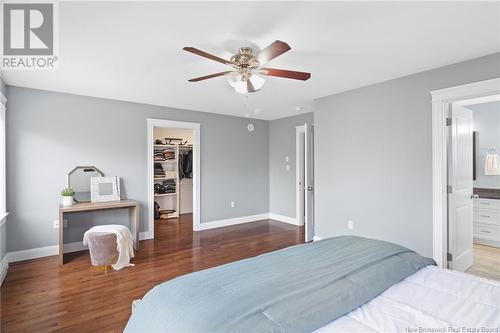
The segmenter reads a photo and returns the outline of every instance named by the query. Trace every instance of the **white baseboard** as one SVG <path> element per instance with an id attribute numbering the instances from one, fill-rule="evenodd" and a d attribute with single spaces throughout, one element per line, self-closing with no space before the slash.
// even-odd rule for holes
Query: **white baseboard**
<path id="1" fill-rule="evenodd" d="M 140 232 L 139 235 L 139 240 L 144 240 L 153 239 L 153 237 L 151 233 L 152 232 L 146 231 L 148 232 Z"/>
<path id="2" fill-rule="evenodd" d="M 65 243 L 64 246 L 64 253 L 68 253 L 81 251 L 88 250 L 88 246 L 84 246 L 83 243 L 84 242 L 78 241 L 80 242 Z"/>
<path id="3" fill-rule="evenodd" d="M 299 226 L 304 224 L 299 224 L 296 218 L 294 218 L 282 215 L 271 213 L 269 213 L 269 219 L 272 219 L 278 221 L 295 225 Z"/>
<path id="4" fill-rule="evenodd" d="M 45 247 L 36 248 L 25 250 L 10 252 L 7 253 L 4 259 L 7 263 L 27 260 L 39 258 L 48 256 L 59 255 L 59 246 L 57 245 Z M 84 244 L 80 241 L 76 242 L 66 243 L 64 245 L 64 253 L 69 253 L 81 251 L 88 250 L 88 246 L 82 245 Z M 145 239 L 151 239 L 149 232 L 141 232 L 140 235 L 140 240 Z"/>
<path id="5" fill-rule="evenodd" d="M 296 220 L 297 219 L 271 213 L 262 213 L 264 214 L 259 214 L 214 221 L 202 223 L 200 225 L 200 230 L 205 230 L 239 224 L 253 222 L 261 220 L 270 219 L 292 224 L 297 225 Z M 4 259 L 6 263 L 28 260 L 49 256 L 58 255 L 59 253 L 59 245 L 54 245 L 52 246 L 43 247 L 11 252 L 7 253 Z M 89 249 L 80 242 L 74 242 L 72 243 L 65 243 L 64 248 L 64 253 L 80 251 Z M 153 238 L 150 232 L 139 232 L 139 240 L 145 240 Z M 322 239 L 314 236 L 314 240 Z M 3 272 L 3 263 L 1 273 Z"/>
<path id="6" fill-rule="evenodd" d="M 323 240 L 322 239 L 324 238 L 317 236 L 313 236 L 313 241 Z"/>
<path id="7" fill-rule="evenodd" d="M 8 262 L 7 255 L 5 255 L 3 259 L 0 262 L 0 285 L 2 284 L 6 276 L 8 268 Z"/>
<path id="8" fill-rule="evenodd" d="M 7 253 L 6 258 L 9 263 L 27 260 L 33 259 L 50 256 L 59 255 L 59 248 L 58 244 L 53 246 L 50 246 L 30 249 L 10 252 Z M 64 253 L 68 253 L 80 251 L 89 249 L 81 242 L 74 242 L 70 243 L 64 243 Z"/>
<path id="9" fill-rule="evenodd" d="M 496 247 L 500 247 L 500 242 L 498 241 L 489 240 L 477 238 L 473 238 L 473 242 L 476 243 L 489 246 Z"/>
<path id="10" fill-rule="evenodd" d="M 204 230 L 222 227 L 239 224 L 258 221 L 260 220 L 264 220 L 269 218 L 269 213 L 263 213 L 265 214 L 260 214 L 247 216 L 243 216 L 234 218 L 227 219 L 208 222 L 200 223 L 200 227 L 199 230 Z"/>
<path id="11" fill-rule="evenodd" d="M 30 249 L 10 252 L 8 252 L 6 256 L 9 263 L 14 262 L 22 261 L 32 259 L 49 256 L 57 255 L 59 252 L 59 245 L 54 245 L 50 246 Z"/>

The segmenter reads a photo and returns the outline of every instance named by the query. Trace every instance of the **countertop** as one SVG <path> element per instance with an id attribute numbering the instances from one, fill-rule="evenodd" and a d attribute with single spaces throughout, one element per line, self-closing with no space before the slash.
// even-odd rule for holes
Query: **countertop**
<path id="1" fill-rule="evenodd" d="M 495 199 L 500 200 L 500 189 L 479 188 L 474 188 L 473 191 L 473 193 L 479 196 L 479 198 L 491 199 Z"/>

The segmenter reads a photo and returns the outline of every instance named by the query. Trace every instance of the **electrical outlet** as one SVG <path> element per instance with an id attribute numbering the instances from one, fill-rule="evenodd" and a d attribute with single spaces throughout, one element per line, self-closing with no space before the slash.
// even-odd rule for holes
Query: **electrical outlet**
<path id="1" fill-rule="evenodd" d="M 290 170 L 290 166 L 288 163 L 286 166 L 286 171 L 289 172 Z"/>
<path id="2" fill-rule="evenodd" d="M 286 156 L 285 159 L 285 160 L 288 164 L 289 160 L 289 156 Z"/>
<path id="3" fill-rule="evenodd" d="M 54 220 L 53 223 L 53 227 L 54 229 L 58 229 L 59 227 L 59 220 Z"/>
<path id="4" fill-rule="evenodd" d="M 353 230 L 354 228 L 354 222 L 352 220 L 348 220 L 347 223 L 348 230 Z"/>
<path id="5" fill-rule="evenodd" d="M 231 201 L 231 208 L 234 208 L 235 206 L 235 201 Z"/>

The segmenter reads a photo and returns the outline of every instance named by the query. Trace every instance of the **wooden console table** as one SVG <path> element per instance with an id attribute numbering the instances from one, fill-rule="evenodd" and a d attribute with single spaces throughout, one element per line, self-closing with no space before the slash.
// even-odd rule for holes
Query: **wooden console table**
<path id="1" fill-rule="evenodd" d="M 139 243 L 139 203 L 134 200 L 122 200 L 118 201 L 98 202 L 92 202 L 76 203 L 71 206 L 59 206 L 59 255 L 60 265 L 64 265 L 64 220 L 65 214 L 78 212 L 91 211 L 99 211 L 103 210 L 127 208 L 129 209 L 130 223 L 131 233 L 132 233 L 134 249 L 138 249 Z"/>

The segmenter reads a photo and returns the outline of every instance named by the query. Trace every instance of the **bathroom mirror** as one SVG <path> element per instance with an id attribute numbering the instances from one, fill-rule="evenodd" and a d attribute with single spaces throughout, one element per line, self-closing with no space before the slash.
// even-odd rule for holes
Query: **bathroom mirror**
<path id="1" fill-rule="evenodd" d="M 74 199 L 77 202 L 86 202 L 91 201 L 91 177 L 103 177 L 104 175 L 101 171 L 94 166 L 76 166 L 72 171 L 68 173 L 67 178 L 67 186 L 73 188 L 75 192 Z"/>

